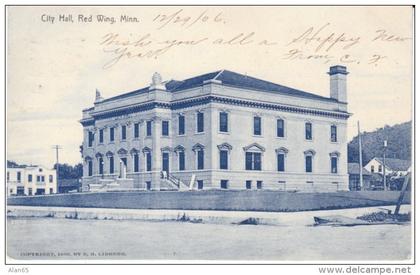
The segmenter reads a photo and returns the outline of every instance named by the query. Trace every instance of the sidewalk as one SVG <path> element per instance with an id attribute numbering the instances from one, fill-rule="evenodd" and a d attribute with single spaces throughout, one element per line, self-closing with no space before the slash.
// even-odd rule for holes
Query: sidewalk
<path id="1" fill-rule="evenodd" d="M 49 217 L 54 218 L 107 220 L 131 220 L 154 221 L 186 221 L 200 223 L 223 224 L 230 224 L 239 223 L 247 219 L 252 218 L 256 219 L 258 224 L 288 226 L 305 226 L 314 224 L 314 216 L 343 215 L 351 218 L 355 218 L 364 214 L 378 211 L 382 208 L 394 211 L 395 206 L 373 207 L 331 210 L 292 212 L 262 212 L 240 211 L 209 211 L 187 210 L 157 210 L 135 209 L 84 208 L 52 207 L 19 206 L 7 206 L 7 217 Z M 401 213 L 406 213 L 410 211 L 412 205 L 403 205 L 401 209 Z"/>

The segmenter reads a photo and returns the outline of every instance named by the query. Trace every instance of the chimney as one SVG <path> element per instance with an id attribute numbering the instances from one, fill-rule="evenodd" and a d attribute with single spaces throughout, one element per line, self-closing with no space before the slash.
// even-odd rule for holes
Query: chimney
<path id="1" fill-rule="evenodd" d="M 334 65 L 336 66 L 331 66 L 329 71 L 328 73 L 330 76 L 330 97 L 337 100 L 339 102 L 347 103 L 347 89 L 346 80 L 348 72 L 346 67 L 341 65 Z"/>

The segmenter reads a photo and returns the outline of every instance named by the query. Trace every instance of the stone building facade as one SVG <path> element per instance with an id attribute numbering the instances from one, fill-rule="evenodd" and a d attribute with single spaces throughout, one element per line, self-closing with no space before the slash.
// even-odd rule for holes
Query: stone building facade
<path id="1" fill-rule="evenodd" d="M 189 187 L 197 189 L 264 189 L 312 191 L 348 190 L 347 157 L 347 120 L 350 115 L 347 111 L 346 77 L 348 73 L 345 66 L 334 66 L 329 69 L 331 97 L 324 97 L 248 76 L 225 70 L 214 72 L 180 81 L 172 80 L 163 82 L 157 72 L 153 75 L 152 84 L 148 87 L 106 99 L 102 98 L 98 90 L 93 107 L 83 110 L 82 124 L 84 133 L 83 148 L 84 175 L 82 181 L 84 191 L 114 188 L 119 189 L 181 190 Z"/>

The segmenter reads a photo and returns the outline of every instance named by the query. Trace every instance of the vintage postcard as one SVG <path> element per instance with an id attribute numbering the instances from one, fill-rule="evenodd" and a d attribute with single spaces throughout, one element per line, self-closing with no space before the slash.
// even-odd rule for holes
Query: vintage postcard
<path id="1" fill-rule="evenodd" d="M 414 58 L 414 6 L 6 6 L 6 137 L 6 264 L 61 263 L 181 263 L 368 264 L 414 264 L 414 209 L 412 198 L 414 190 L 413 134 Z"/>

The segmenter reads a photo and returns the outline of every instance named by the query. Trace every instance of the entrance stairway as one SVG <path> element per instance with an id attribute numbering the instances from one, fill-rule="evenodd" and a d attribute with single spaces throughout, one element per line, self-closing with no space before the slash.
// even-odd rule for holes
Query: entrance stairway
<path id="1" fill-rule="evenodd" d="M 161 190 L 183 191 L 185 191 L 189 190 L 189 186 L 182 181 L 178 178 L 171 174 L 165 171 L 162 171 L 161 176 Z"/>

